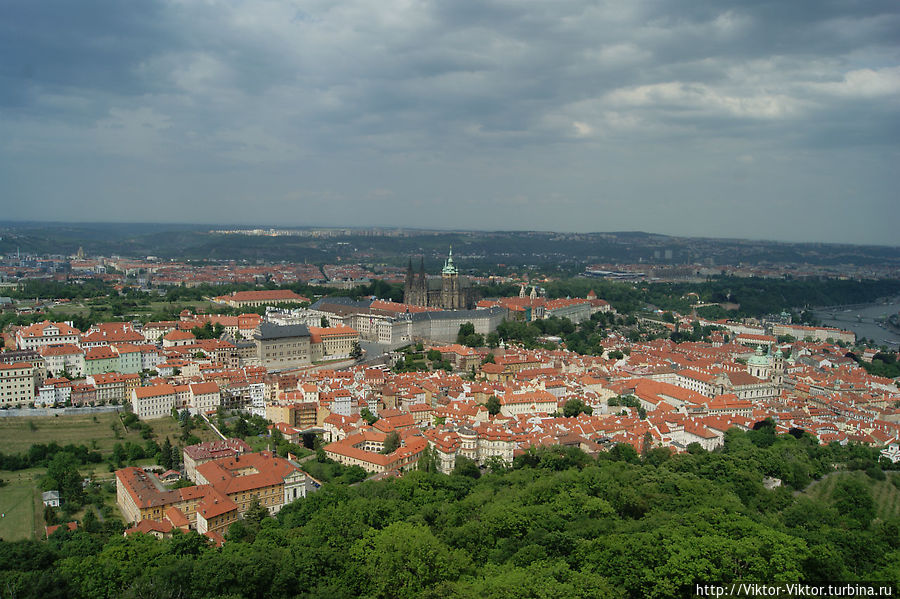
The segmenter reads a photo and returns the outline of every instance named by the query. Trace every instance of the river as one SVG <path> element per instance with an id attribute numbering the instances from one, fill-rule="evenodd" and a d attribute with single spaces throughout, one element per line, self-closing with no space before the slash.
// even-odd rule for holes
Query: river
<path id="1" fill-rule="evenodd" d="M 900 309 L 900 296 L 878 303 L 815 308 L 812 313 L 826 326 L 855 331 L 857 338 L 864 337 L 875 340 L 878 345 L 886 345 L 892 349 L 896 349 L 900 343 L 900 334 L 895 330 L 878 325 L 876 319 L 885 318 L 891 314 L 897 314 Z"/>

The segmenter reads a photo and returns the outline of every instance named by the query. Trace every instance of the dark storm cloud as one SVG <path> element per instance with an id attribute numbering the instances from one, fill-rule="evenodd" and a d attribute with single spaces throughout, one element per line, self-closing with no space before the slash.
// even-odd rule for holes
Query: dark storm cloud
<path id="1" fill-rule="evenodd" d="M 162 5 L 149 2 L 127 3 L 105 0 L 89 0 L 73 2 L 63 0 L 49 1 L 10 0 L 0 5 L 0 75 L 6 85 L 0 85 L 0 102 L 7 106 L 25 108 L 41 93 L 57 94 L 74 88 L 94 93 L 139 94 L 158 89 L 158 82 L 143 76 L 138 66 L 144 59 L 159 52 L 174 41 Z"/>
<path id="2" fill-rule="evenodd" d="M 900 5 L 895 2 L 790 1 L 458 1 L 138 2 L 94 2 L 5 2 L 0 11 L 0 176 L 6 180 L 4 194 L 65 209 L 66 194 L 78 194 L 94 218 L 144 218 L 173 208 L 189 220 L 209 220 L 210 208 L 237 222 L 296 205 L 295 221 L 348 218 L 347 224 L 426 225 L 437 214 L 447 226 L 472 225 L 458 209 L 470 201 L 482 210 L 481 227 L 580 229 L 647 228 L 669 233 L 705 233 L 790 238 L 797 231 L 744 206 L 783 206 L 790 193 L 789 218 L 810 214 L 811 201 L 840 206 L 855 197 L 856 213 L 874 217 L 891 205 L 897 178 L 875 157 L 896 157 L 900 112 Z M 858 233 L 822 215 L 800 234 L 895 243 L 894 234 L 882 223 Z M 662 195 L 677 196 L 684 213 L 657 206 Z M 18 215 L 35 218 L 26 200 Z M 845 171 L 841 165 L 858 162 L 869 166 Z M 756 196 L 775 182 L 766 199 Z"/>

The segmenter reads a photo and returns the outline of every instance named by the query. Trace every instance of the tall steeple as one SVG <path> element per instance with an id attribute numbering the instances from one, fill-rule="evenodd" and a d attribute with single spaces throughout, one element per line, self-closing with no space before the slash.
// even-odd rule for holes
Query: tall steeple
<path id="1" fill-rule="evenodd" d="M 458 271 L 453 262 L 452 253 L 452 244 L 449 251 L 448 257 L 442 270 L 442 274 L 451 275 L 458 274 Z"/>

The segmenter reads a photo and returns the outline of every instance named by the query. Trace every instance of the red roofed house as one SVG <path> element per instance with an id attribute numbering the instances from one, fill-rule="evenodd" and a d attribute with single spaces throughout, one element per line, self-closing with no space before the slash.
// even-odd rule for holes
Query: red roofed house
<path id="1" fill-rule="evenodd" d="M 133 412 L 141 419 L 148 419 L 161 418 L 170 415 L 172 409 L 176 404 L 177 396 L 175 387 L 169 383 L 151 386 L 139 387 L 132 391 L 131 402 Z"/>
<path id="2" fill-rule="evenodd" d="M 72 377 L 79 378 L 83 376 L 85 365 L 85 355 L 83 350 L 75 344 L 67 343 L 68 344 L 47 345 L 40 347 L 38 351 L 44 359 L 46 368 L 48 372 L 58 376 L 65 371 L 69 373 Z"/>
<path id="3" fill-rule="evenodd" d="M 208 412 L 217 408 L 221 403 L 220 391 L 218 385 L 214 382 L 205 382 L 190 384 L 189 407 L 191 413 L 195 414 Z"/>
<path id="4" fill-rule="evenodd" d="M 382 473 L 394 470 L 402 471 L 415 470 L 421 453 L 429 444 L 422 436 L 412 435 L 403 438 L 401 446 L 392 453 L 385 455 L 377 452 L 384 446 L 385 433 L 369 430 L 351 435 L 342 440 L 327 445 L 324 449 L 329 458 L 349 466 L 359 466 L 368 472 Z M 364 448 L 369 447 L 373 452 Z"/>
<path id="5" fill-rule="evenodd" d="M 249 307 L 258 307 L 264 305 L 310 303 L 309 299 L 299 295 L 290 290 L 264 290 L 260 291 L 247 291 L 235 292 L 230 295 L 214 297 L 214 301 L 238 308 Z"/>
<path id="6" fill-rule="evenodd" d="M 54 322 L 45 321 L 21 328 L 16 331 L 16 348 L 21 349 L 36 349 L 47 345 L 70 344 L 78 344 L 80 331 L 66 322 Z"/>
<path id="7" fill-rule="evenodd" d="M 196 338 L 192 333 L 187 331 L 173 330 L 165 335 L 163 338 L 162 343 L 163 348 L 179 347 L 194 344 Z"/>
<path id="8" fill-rule="evenodd" d="M 310 337 L 310 357 L 313 362 L 325 360 L 331 360 L 349 358 L 354 347 L 359 341 L 359 333 L 355 329 L 345 326 L 335 327 L 309 327 Z"/>
<path id="9" fill-rule="evenodd" d="M 237 437 L 226 440 L 220 440 L 201 443 L 184 447 L 182 451 L 186 478 L 197 484 L 196 470 L 197 466 L 213 460 L 231 458 L 245 453 L 249 453 L 251 449 L 247 443 Z"/>
<path id="10" fill-rule="evenodd" d="M 508 392 L 498 396 L 501 406 L 500 413 L 507 417 L 519 414 L 535 414 L 539 413 L 550 414 L 557 411 L 558 405 L 557 398 L 552 394 L 544 390 L 537 390 L 520 393 Z"/>
<path id="11" fill-rule="evenodd" d="M 117 343 L 140 344 L 145 342 L 144 336 L 140 333 L 135 331 L 131 323 L 113 322 L 109 322 L 92 325 L 88 331 L 81 336 L 80 344 L 84 348 L 98 347 Z"/>
<path id="12" fill-rule="evenodd" d="M 237 504 L 237 509 L 243 514 L 255 498 L 274 515 L 284 505 L 307 494 L 307 476 L 288 460 L 275 456 L 272 452 L 265 451 L 257 453 L 243 454 L 228 458 L 209 461 L 196 467 L 197 483 L 208 484 Z"/>

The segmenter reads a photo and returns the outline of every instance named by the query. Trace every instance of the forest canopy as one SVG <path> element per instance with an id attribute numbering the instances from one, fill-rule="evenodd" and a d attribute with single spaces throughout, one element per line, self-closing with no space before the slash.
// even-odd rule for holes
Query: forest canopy
<path id="1" fill-rule="evenodd" d="M 898 472 L 885 473 L 874 449 L 862 446 L 819 445 L 810 435 L 776 435 L 769 424 L 754 431 L 729 430 L 723 451 L 707 452 L 697 447 L 677 456 L 660 447 L 640 456 L 629 446 L 618 446 L 595 459 L 569 446 L 533 449 L 517 458 L 512 468 L 494 468 L 477 478 L 465 472 L 449 475 L 413 471 L 400 479 L 349 485 L 328 483 L 317 492 L 282 509 L 276 518 L 261 515 L 229 534 L 225 546 L 216 550 L 193 532 L 166 540 L 79 531 L 57 533 L 47 542 L 0 543 L 0 589 L 18 597 L 397 597 L 676 597 L 697 581 L 836 581 L 869 580 L 900 582 L 900 517 L 876 502 L 872 484 L 898 487 Z M 839 479 L 828 494 L 795 493 L 826 474 Z M 762 483 L 765 476 L 781 478 L 783 485 L 769 489 Z"/>

